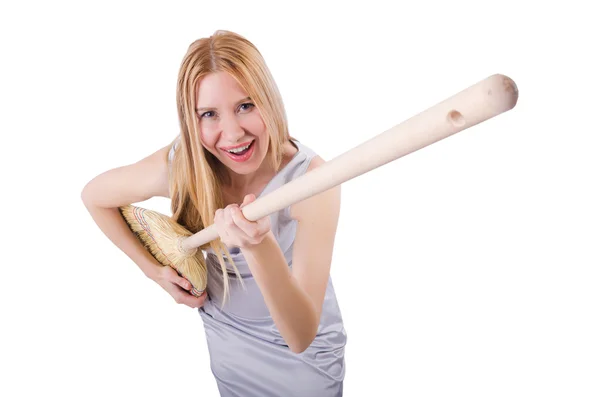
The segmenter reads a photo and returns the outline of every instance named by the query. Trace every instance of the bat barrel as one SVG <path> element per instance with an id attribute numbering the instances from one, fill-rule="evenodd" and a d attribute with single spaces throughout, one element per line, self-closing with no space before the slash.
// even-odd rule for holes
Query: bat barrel
<path id="1" fill-rule="evenodd" d="M 457 133 L 512 109 L 516 105 L 518 98 L 518 92 L 517 87 L 513 80 L 506 76 L 499 74 L 495 74 L 471 86 L 443 101 L 378 135 L 332 160 L 332 169 L 326 172 L 336 172 L 335 181 L 346 181 Z M 345 165 L 344 169 L 338 170 L 341 166 L 335 162 Z"/>

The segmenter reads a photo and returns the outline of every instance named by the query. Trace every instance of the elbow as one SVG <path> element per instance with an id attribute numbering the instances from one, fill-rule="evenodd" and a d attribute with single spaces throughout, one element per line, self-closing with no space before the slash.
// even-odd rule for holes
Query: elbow
<path id="1" fill-rule="evenodd" d="M 294 326 L 288 328 L 287 332 L 282 333 L 282 335 L 290 351 L 296 354 L 300 354 L 306 351 L 311 345 L 317 336 L 320 323 L 320 312 L 317 312 L 312 305 L 308 305 L 304 315 L 301 320 L 296 322 Z"/>
<path id="2" fill-rule="evenodd" d="M 98 193 L 102 191 L 102 188 L 98 186 L 96 180 L 97 176 L 86 183 L 81 190 L 80 194 L 80 198 L 83 203 L 86 207 L 94 206 L 98 200 Z"/>
<path id="3" fill-rule="evenodd" d="M 83 187 L 83 188 L 80 194 L 80 198 L 86 207 L 89 201 L 89 191 L 88 187 L 89 183 Z"/>
<path id="4" fill-rule="evenodd" d="M 313 342 L 316 336 L 317 332 L 317 327 L 314 327 L 311 331 L 304 336 L 298 336 L 294 342 L 288 344 L 290 351 L 296 354 L 300 354 L 307 350 Z"/>
<path id="5" fill-rule="evenodd" d="M 312 342 L 312 341 L 309 343 L 302 343 L 290 344 L 289 347 L 292 352 L 296 354 L 300 354 L 304 352 L 310 345 Z"/>
<path id="6" fill-rule="evenodd" d="M 86 207 L 89 207 L 93 202 L 93 197 L 94 195 L 92 191 L 91 183 L 89 181 L 82 189 L 80 194 L 80 198 L 83 203 Z"/>

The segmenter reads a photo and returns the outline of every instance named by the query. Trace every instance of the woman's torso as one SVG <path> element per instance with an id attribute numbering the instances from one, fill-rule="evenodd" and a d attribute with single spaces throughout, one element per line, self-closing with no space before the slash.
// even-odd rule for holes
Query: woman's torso
<path id="1" fill-rule="evenodd" d="M 231 265 L 226 261 L 229 290 L 228 300 L 223 304 L 223 276 L 221 266 L 213 250 L 209 249 L 206 253 L 208 277 L 207 289 L 209 298 L 205 302 L 204 306 L 198 309 L 205 326 L 208 345 L 211 352 L 211 366 L 216 376 L 224 381 L 231 375 L 232 368 L 248 372 L 255 367 L 267 370 L 268 362 L 274 363 L 268 371 L 281 371 L 291 377 L 304 378 L 306 382 L 314 382 L 314 390 L 340 387 L 345 374 L 344 353 L 346 334 L 331 277 L 329 277 L 317 335 L 307 350 L 300 354 L 291 353 L 272 319 L 261 292 L 239 248 L 230 248 L 229 252 L 242 278 L 244 287 L 238 280 Z M 257 200 L 305 173 L 316 153 L 296 140 L 298 150 L 271 180 L 257 196 Z M 290 214 L 290 206 L 270 215 L 271 229 L 292 271 L 293 246 L 297 224 Z M 234 352 L 261 351 L 253 358 L 246 355 L 237 356 Z"/>

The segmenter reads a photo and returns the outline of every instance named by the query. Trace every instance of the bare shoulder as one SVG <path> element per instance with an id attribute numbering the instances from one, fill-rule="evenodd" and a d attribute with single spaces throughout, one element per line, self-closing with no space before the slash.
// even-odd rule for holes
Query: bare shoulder
<path id="1" fill-rule="evenodd" d="M 293 219 L 301 221 L 305 220 L 311 222 L 310 220 L 323 219 L 333 216 L 336 220 L 339 212 L 341 197 L 341 184 L 328 190 L 308 198 L 291 206 L 290 210 L 290 214 Z M 324 159 L 318 155 L 314 155 L 305 173 L 308 173 L 326 163 Z"/>
<path id="2" fill-rule="evenodd" d="M 315 155 L 311 160 L 311 161 L 307 169 L 307 172 L 309 172 L 314 169 L 322 165 L 326 162 L 323 158 L 318 155 Z"/>

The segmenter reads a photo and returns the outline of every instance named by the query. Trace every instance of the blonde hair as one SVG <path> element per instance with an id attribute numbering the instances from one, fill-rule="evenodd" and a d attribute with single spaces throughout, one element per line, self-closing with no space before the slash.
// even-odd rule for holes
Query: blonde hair
<path id="1" fill-rule="evenodd" d="M 224 165 L 202 146 L 200 139 L 199 118 L 196 111 L 197 89 L 202 78 L 211 73 L 225 72 L 232 76 L 248 94 L 259 111 L 265 124 L 269 137 L 269 143 L 266 157 L 275 171 L 279 169 L 284 155 L 284 145 L 290 138 L 284 105 L 277 86 L 260 52 L 252 43 L 240 35 L 229 31 L 218 30 L 212 36 L 194 41 L 188 48 L 181 64 L 178 76 L 176 98 L 180 129 L 180 134 L 172 143 L 179 141 L 173 157 L 170 184 L 172 218 L 194 234 L 213 223 L 216 210 L 224 207 L 221 187 L 227 180 L 227 173 Z M 224 287 L 223 303 L 227 299 L 229 288 L 227 269 L 221 253 L 225 254 L 242 285 L 242 279 L 225 245 L 218 239 L 200 247 L 205 250 L 209 245 L 217 256 L 223 273 Z"/>

